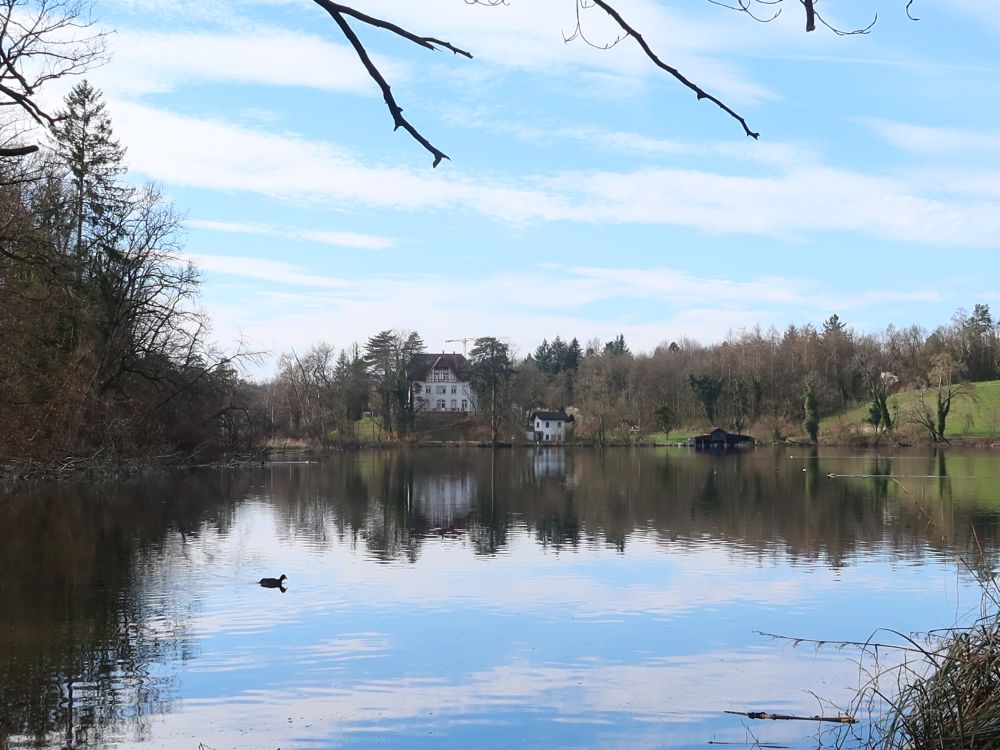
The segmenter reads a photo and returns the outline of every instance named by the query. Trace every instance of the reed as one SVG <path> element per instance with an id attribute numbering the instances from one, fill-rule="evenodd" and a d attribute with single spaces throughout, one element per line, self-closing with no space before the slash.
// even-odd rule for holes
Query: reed
<path id="1" fill-rule="evenodd" d="M 915 666 L 907 666 L 899 671 L 898 692 L 888 701 L 888 708 L 876 722 L 870 744 L 875 750 L 991 750 L 1000 747 L 1000 613 L 995 611 L 966 629 L 957 630 L 939 638 L 936 647 L 923 648 L 927 665 L 924 671 Z M 873 697 L 885 697 L 879 692 Z"/>

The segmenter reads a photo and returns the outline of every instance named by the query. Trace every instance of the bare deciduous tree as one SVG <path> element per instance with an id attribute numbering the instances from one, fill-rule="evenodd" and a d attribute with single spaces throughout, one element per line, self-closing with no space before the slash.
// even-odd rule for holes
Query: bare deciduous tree
<path id="1" fill-rule="evenodd" d="M 974 384 L 958 382 L 958 378 L 963 368 L 962 363 L 955 361 L 951 354 L 944 352 L 932 357 L 927 386 L 919 390 L 909 410 L 907 421 L 925 428 L 930 435 L 933 442 L 949 442 L 945 436 L 948 417 L 955 402 L 963 399 L 975 402 L 977 399 Z M 926 398 L 933 397 L 933 405 L 928 405 Z"/>
<path id="2" fill-rule="evenodd" d="M 59 118 L 46 110 L 38 97 L 44 84 L 59 78 L 82 73 L 104 58 L 105 50 L 105 34 L 95 28 L 89 14 L 89 7 L 85 0 L 0 0 L 0 107 L 7 111 L 18 110 L 37 124 L 49 129 Z M 13 157 L 23 156 L 37 151 L 39 146 L 32 144 L 7 144 L 0 147 L 0 156 Z"/>

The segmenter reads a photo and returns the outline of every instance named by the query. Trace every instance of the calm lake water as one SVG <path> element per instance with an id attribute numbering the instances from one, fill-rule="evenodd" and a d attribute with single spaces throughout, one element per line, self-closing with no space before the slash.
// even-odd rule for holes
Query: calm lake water
<path id="1" fill-rule="evenodd" d="M 865 640 L 878 626 L 908 632 L 961 623 L 977 615 L 981 596 L 964 560 L 977 564 L 977 538 L 989 559 L 1000 550 L 1000 462 L 990 453 L 864 455 L 849 451 L 764 450 L 717 457 L 678 449 L 439 451 L 348 454 L 309 464 L 279 464 L 251 470 L 204 472 L 110 487 L 52 486 L 0 488 L 0 747 L 241 748 L 706 748 L 709 742 L 817 747 L 817 725 L 801 722 L 749 722 L 724 710 L 813 714 L 849 703 L 861 679 L 853 652 L 775 641 L 757 631 L 820 639 Z M 258 578 L 287 574 L 287 592 L 259 587 Z"/>

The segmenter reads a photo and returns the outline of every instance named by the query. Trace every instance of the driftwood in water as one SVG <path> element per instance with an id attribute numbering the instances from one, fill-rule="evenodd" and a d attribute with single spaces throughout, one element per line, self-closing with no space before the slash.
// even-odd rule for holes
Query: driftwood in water
<path id="1" fill-rule="evenodd" d="M 820 716 L 801 716 L 767 713 L 769 712 L 749 712 L 731 711 L 727 710 L 725 713 L 743 716 L 750 719 L 759 720 L 817 721 L 826 722 L 830 722 L 844 724 L 854 724 L 858 721 L 853 717 L 847 714 L 828 717 Z"/>

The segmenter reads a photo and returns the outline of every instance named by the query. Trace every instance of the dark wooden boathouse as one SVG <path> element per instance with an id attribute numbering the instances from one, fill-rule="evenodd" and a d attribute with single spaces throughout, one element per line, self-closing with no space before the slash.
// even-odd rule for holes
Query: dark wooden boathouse
<path id="1" fill-rule="evenodd" d="M 746 435 L 731 433 L 722 428 L 717 427 L 707 433 L 693 437 L 695 449 L 703 449 L 724 450 L 744 446 L 752 443 L 753 437 Z"/>

